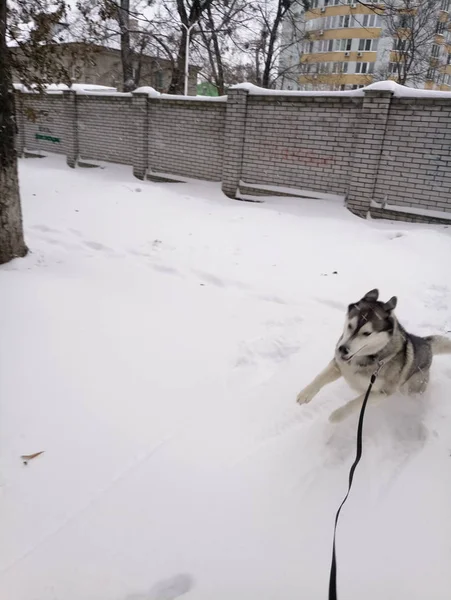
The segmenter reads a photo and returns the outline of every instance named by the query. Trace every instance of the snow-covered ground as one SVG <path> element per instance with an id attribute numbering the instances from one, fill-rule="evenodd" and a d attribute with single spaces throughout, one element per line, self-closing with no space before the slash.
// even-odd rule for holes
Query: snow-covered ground
<path id="1" fill-rule="evenodd" d="M 353 459 L 357 415 L 335 426 L 328 422 L 329 412 L 355 395 L 342 381 L 331 385 L 309 406 L 295 404 L 296 393 L 328 362 L 342 327 L 346 305 L 376 286 L 384 297 L 399 296 L 397 314 L 406 327 L 421 335 L 451 331 L 451 228 L 359 220 L 334 201 L 272 198 L 260 205 L 225 199 L 216 183 L 157 184 L 135 180 L 127 167 L 69 170 L 60 156 L 21 162 L 21 185 L 29 256 L 0 268 L 0 600 L 170 600 L 184 593 L 191 600 L 319 600 L 327 597 L 333 518 L 347 486 L 348 469 Z M 339 592 L 346 600 L 449 600 L 451 583 L 451 357 L 436 357 L 430 389 L 421 400 L 396 397 L 368 410 L 365 428 L 365 452 L 338 531 Z M 45 450 L 25 467 L 20 456 Z"/>

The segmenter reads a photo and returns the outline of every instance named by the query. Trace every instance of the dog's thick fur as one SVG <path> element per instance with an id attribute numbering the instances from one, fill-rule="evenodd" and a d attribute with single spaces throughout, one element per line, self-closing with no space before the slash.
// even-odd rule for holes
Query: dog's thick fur
<path id="1" fill-rule="evenodd" d="M 343 377 L 351 387 L 362 394 L 331 414 L 330 421 L 339 421 L 345 418 L 362 404 L 372 374 L 379 369 L 377 378 L 373 386 L 369 401 L 373 402 L 397 392 L 405 394 L 423 393 L 427 387 L 433 354 L 451 354 L 451 340 L 443 336 L 419 337 L 408 333 L 398 321 L 394 313 L 397 302 L 396 297 L 392 297 L 388 302 L 378 302 L 379 290 L 371 290 L 358 302 L 349 306 L 343 333 L 336 346 L 334 358 L 324 370 L 304 389 L 298 395 L 297 402 L 301 404 L 310 402 L 325 385 Z"/>

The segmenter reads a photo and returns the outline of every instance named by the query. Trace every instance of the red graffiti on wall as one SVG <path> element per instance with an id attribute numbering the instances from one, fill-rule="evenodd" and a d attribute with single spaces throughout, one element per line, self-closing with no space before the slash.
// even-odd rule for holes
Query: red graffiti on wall
<path id="1" fill-rule="evenodd" d="M 287 162 L 300 165 L 313 166 L 325 166 L 333 164 L 335 160 L 334 155 L 326 153 L 316 149 L 306 148 L 285 147 L 277 149 L 274 153 L 274 158 Z"/>

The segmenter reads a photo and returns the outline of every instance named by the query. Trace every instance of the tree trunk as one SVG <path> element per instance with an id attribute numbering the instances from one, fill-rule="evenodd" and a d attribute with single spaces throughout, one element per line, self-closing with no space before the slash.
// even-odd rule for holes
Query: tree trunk
<path id="1" fill-rule="evenodd" d="M 180 44 L 179 47 L 176 61 L 172 73 L 170 85 L 168 91 L 169 94 L 183 95 L 184 91 L 184 76 L 186 53 L 186 47 L 187 33 L 186 29 L 182 27 Z"/>
<path id="2" fill-rule="evenodd" d="M 133 53 L 131 49 L 130 40 L 130 0 L 121 0 L 119 11 L 120 41 L 121 45 L 121 58 L 123 74 L 123 92 L 129 92 L 135 90 L 133 68 Z"/>
<path id="3" fill-rule="evenodd" d="M 220 97 L 225 94 L 224 76 L 224 69 L 221 51 L 219 42 L 218 35 L 215 29 L 215 25 L 211 9 L 210 5 L 207 10 L 207 15 L 210 27 L 213 45 L 213 51 L 209 49 L 209 56 L 216 60 L 212 60 L 212 65 L 214 68 L 214 62 L 216 66 L 213 70 L 215 77 L 215 83 Z"/>
<path id="4" fill-rule="evenodd" d="M 280 25 L 282 21 L 283 13 L 283 4 L 282 0 L 279 0 L 278 5 L 277 12 L 273 23 L 270 32 L 267 53 L 265 61 L 262 79 L 262 88 L 270 88 L 270 81 L 271 69 L 273 65 L 274 51 Z"/>
<path id="5" fill-rule="evenodd" d="M 24 240 L 17 168 L 17 158 L 15 147 L 16 128 L 13 85 L 9 54 L 6 43 L 6 25 L 7 15 L 6 4 L 7 0 L 0 0 L 0 264 L 6 263 L 14 258 L 26 256 L 27 250 Z"/>

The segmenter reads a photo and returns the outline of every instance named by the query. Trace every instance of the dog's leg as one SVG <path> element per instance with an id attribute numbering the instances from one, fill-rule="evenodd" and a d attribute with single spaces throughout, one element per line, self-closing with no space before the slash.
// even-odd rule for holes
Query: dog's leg
<path id="1" fill-rule="evenodd" d="M 334 358 L 323 371 L 305 388 L 297 395 L 297 402 L 300 404 L 308 403 L 313 399 L 324 386 L 335 381 L 341 377 L 341 373 L 337 366 Z"/>
<path id="2" fill-rule="evenodd" d="M 363 394 L 352 400 L 343 406 L 332 412 L 328 421 L 336 423 L 342 421 L 355 411 L 360 409 L 364 399 L 365 394 Z M 369 397 L 368 402 L 373 404 L 388 396 L 384 393 L 372 392 Z"/>

